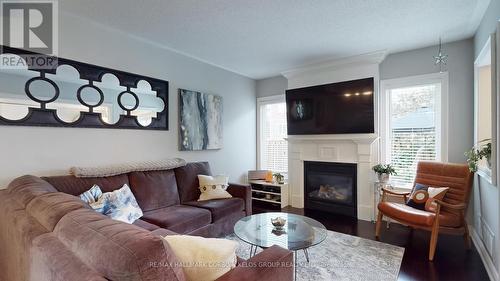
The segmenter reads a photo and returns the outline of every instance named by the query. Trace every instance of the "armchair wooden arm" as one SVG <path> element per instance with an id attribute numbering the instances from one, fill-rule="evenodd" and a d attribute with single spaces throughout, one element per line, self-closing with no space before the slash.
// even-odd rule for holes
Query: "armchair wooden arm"
<path id="1" fill-rule="evenodd" d="M 394 196 L 398 196 L 403 197 L 406 202 L 407 200 L 408 194 L 409 196 L 411 192 L 395 192 L 395 191 L 384 188 L 382 188 L 382 200 L 380 201 L 385 201 L 385 199 L 386 193 Z"/>
<path id="2" fill-rule="evenodd" d="M 409 192 L 395 192 L 395 191 L 384 188 L 381 189 L 383 190 L 381 191 L 386 192 L 393 195 L 402 196 L 407 196 L 411 193 Z"/>

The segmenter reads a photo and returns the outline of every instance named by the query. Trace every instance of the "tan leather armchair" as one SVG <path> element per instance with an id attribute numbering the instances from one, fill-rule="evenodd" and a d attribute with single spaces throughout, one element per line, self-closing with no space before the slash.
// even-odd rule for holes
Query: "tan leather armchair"
<path id="1" fill-rule="evenodd" d="M 431 237 L 429 249 L 429 261 L 433 260 L 439 233 L 460 234 L 464 236 L 464 240 L 467 248 L 470 248 L 470 238 L 465 217 L 465 213 L 468 203 L 474 174 L 470 172 L 467 165 L 433 162 L 419 162 L 417 168 L 415 183 L 438 187 L 450 187 L 442 201 L 436 200 L 437 206 L 433 212 L 413 208 L 403 203 L 386 202 L 385 200 L 388 195 L 402 197 L 406 202 L 411 192 L 404 193 L 400 193 L 389 190 L 383 190 L 381 201 L 378 205 L 379 211 L 376 226 L 376 238 L 378 239 L 380 235 L 380 231 L 383 215 L 403 224 L 413 228 L 426 230 L 431 232 Z"/>

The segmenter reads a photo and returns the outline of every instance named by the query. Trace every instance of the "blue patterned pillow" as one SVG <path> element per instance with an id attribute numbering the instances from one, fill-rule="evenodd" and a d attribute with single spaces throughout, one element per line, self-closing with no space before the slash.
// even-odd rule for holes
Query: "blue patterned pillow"
<path id="1" fill-rule="evenodd" d="M 79 195 L 80 199 L 85 202 L 89 204 L 94 203 L 101 197 L 103 193 L 102 192 L 99 186 L 95 184 L 90 189 Z"/>
<path id="2" fill-rule="evenodd" d="M 108 216 L 113 219 L 128 223 L 132 223 L 136 220 L 142 217 L 143 213 L 138 204 L 135 198 L 128 185 L 124 184 L 122 188 L 114 191 L 105 193 L 95 202 L 89 205 L 96 211 Z"/>

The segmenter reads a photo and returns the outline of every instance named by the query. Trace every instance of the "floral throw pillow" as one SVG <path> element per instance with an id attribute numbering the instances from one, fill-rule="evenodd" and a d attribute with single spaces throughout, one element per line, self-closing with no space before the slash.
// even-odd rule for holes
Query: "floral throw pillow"
<path id="1" fill-rule="evenodd" d="M 115 190 L 111 192 L 103 193 L 97 201 L 89 204 L 94 210 L 107 216 L 113 219 L 131 224 L 136 220 L 143 216 L 143 213 L 136 200 L 128 185 L 124 184 L 122 188 Z"/>
<path id="2" fill-rule="evenodd" d="M 95 184 L 90 189 L 79 195 L 80 199 L 85 202 L 89 204 L 94 203 L 101 197 L 103 193 L 102 192 L 99 186 Z"/>

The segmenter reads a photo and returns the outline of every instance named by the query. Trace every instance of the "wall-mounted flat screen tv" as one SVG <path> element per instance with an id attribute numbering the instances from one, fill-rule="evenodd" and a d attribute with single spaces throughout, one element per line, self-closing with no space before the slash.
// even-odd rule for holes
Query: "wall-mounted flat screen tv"
<path id="1" fill-rule="evenodd" d="M 362 79 L 329 84 L 286 90 L 287 116 L 287 123 L 288 135 L 325 134 L 341 134 L 374 133 L 374 78 L 366 78 Z"/>

